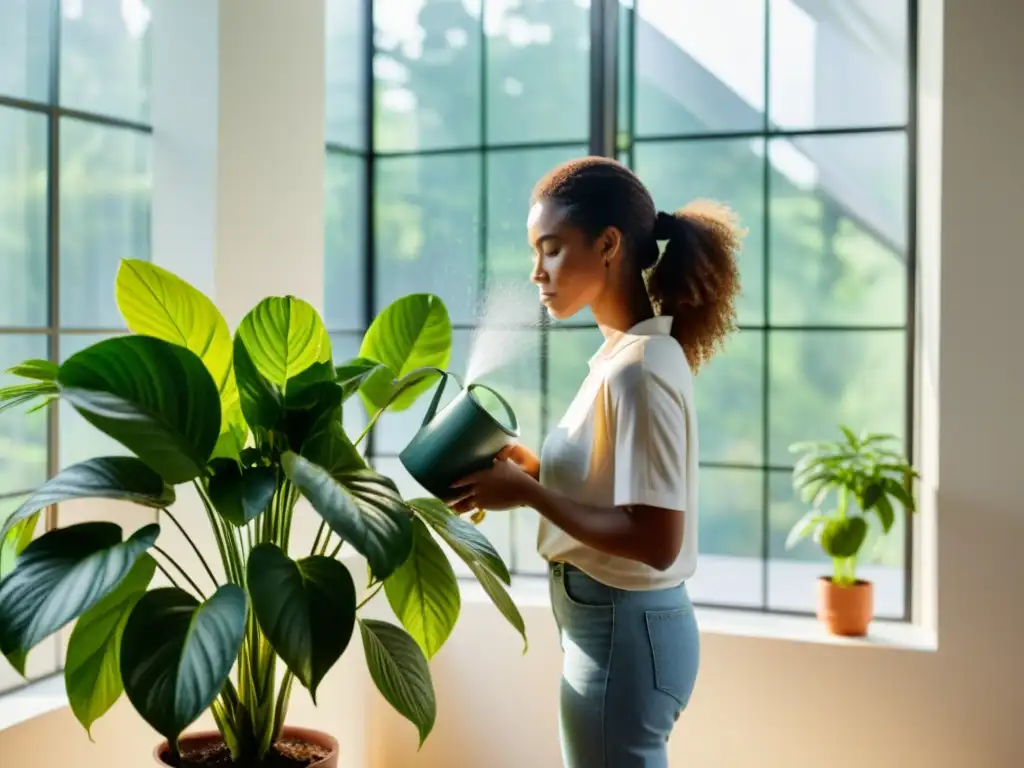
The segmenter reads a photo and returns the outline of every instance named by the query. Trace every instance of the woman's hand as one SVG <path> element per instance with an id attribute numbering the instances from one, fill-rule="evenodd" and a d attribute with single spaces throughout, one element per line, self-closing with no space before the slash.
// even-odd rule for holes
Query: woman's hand
<path id="1" fill-rule="evenodd" d="M 507 446 L 499 453 L 498 459 L 505 459 L 511 461 L 516 464 L 534 479 L 539 481 L 540 473 L 540 461 L 536 454 L 525 446 L 519 443 L 515 443 Z"/>
<path id="2" fill-rule="evenodd" d="M 499 455 L 492 467 L 472 474 L 456 483 L 454 487 L 465 493 L 450 505 L 459 514 L 475 510 L 503 510 L 522 506 L 528 496 L 528 490 L 538 482 L 529 472 L 512 459 Z"/>

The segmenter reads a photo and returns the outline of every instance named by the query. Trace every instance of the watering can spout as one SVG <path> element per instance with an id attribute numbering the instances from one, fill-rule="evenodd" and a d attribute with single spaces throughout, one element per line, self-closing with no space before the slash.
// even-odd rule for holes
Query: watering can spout
<path id="1" fill-rule="evenodd" d="M 466 386 L 455 374 L 437 369 L 424 370 L 424 375 L 440 373 L 441 377 L 419 430 L 399 456 L 400 461 L 413 478 L 431 494 L 444 501 L 452 501 L 459 495 L 453 484 L 471 473 L 490 466 L 503 448 L 517 440 L 519 431 L 517 419 L 509 403 L 498 393 L 485 385 L 474 382 Z M 497 400 L 504 410 L 509 422 L 505 425 L 487 410 L 475 394 L 483 390 Z M 460 391 L 445 407 L 439 407 L 448 379 L 454 380 Z"/>

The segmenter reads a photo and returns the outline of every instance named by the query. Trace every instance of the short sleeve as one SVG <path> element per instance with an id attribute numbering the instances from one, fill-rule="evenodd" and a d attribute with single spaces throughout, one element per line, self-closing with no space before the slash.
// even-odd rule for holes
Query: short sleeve
<path id="1" fill-rule="evenodd" d="M 612 429 L 614 433 L 614 506 L 644 505 L 682 511 L 686 511 L 688 450 L 686 405 L 681 393 L 644 367 L 642 362 L 624 367 L 611 383 Z"/>

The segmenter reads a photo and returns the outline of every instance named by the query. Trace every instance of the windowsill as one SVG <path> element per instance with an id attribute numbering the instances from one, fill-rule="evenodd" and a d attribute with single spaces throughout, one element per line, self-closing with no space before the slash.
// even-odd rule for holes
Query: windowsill
<path id="1" fill-rule="evenodd" d="M 33 682 L 15 690 L 0 694 L 0 732 L 38 717 L 68 706 L 63 673 L 58 673 Z"/>
<path id="2" fill-rule="evenodd" d="M 856 647 L 867 647 L 918 652 L 935 652 L 939 646 L 934 632 L 910 623 L 875 619 L 871 624 L 868 637 L 851 638 L 829 635 L 815 617 L 697 606 L 696 611 L 701 632 L 705 634 L 795 642 Z M 547 581 L 544 577 L 513 577 L 510 595 L 520 608 L 535 607 L 550 608 Z M 475 580 L 461 580 L 463 601 L 467 603 L 489 602 L 489 598 Z"/>

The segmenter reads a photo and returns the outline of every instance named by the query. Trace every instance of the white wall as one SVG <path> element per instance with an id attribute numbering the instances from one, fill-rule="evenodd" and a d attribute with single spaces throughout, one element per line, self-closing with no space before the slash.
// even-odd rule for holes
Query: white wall
<path id="1" fill-rule="evenodd" d="M 699 689 L 671 744 L 673 766 L 744 768 L 1009 768 L 1020 765 L 1020 718 L 1024 708 L 1024 626 L 1018 551 L 1024 536 L 1024 508 L 1017 485 L 1022 463 L 1019 436 L 1024 433 L 1024 349 L 1020 303 L 1024 266 L 1018 222 L 1024 194 L 1024 112 L 1018 73 L 1024 70 L 1024 50 L 1017 46 L 1024 10 L 1018 0 L 946 0 L 943 31 L 925 43 L 925 59 L 936 63 L 936 45 L 944 44 L 944 72 L 922 71 L 923 152 L 922 191 L 923 414 L 924 510 L 919 561 L 932 589 L 922 589 L 922 616 L 939 627 L 939 651 L 932 653 L 822 645 L 705 634 Z M 532 641 L 528 655 L 490 606 L 469 603 L 452 639 L 432 665 L 439 698 L 438 724 L 426 746 L 417 754 L 414 731 L 368 690 L 360 650 L 355 645 L 322 687 L 324 704 L 316 713 L 300 701 L 293 720 L 333 731 L 343 742 L 343 764 L 352 768 L 553 768 L 559 764 L 555 707 L 560 659 L 553 624 L 543 605 L 523 608 Z M 0 733 L 0 766 L 26 768 L 41 762 L 103 768 L 137 768 L 155 739 L 126 706 L 120 706 L 95 727 L 96 745 L 90 743 L 65 710 Z M 922 0 L 922 23 L 934 30 L 939 0 Z"/>

